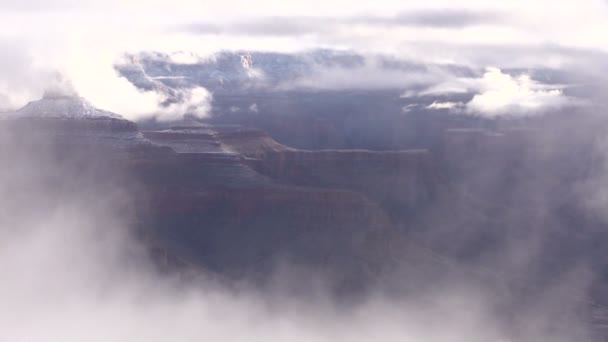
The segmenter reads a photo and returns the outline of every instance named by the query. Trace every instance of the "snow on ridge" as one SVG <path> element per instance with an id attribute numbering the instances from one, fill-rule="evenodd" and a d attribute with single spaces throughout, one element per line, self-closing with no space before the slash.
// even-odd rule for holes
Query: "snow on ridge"
<path id="1" fill-rule="evenodd" d="M 22 108 L 12 113 L 14 117 L 30 117 L 53 118 L 76 119 L 97 119 L 102 118 L 123 119 L 120 115 L 107 111 L 96 108 L 86 100 L 82 98 L 74 96 L 62 96 L 46 94 L 41 100 L 31 102 Z"/>
<path id="2" fill-rule="evenodd" d="M 114 113 L 96 108 L 82 97 L 67 95 L 63 93 L 47 92 L 41 100 L 31 102 L 17 111 L 5 113 L 0 113 L 0 121 L 4 119 L 10 120 L 23 118 L 28 119 L 57 119 L 65 121 L 90 120 L 92 124 L 83 129 L 78 126 L 68 127 L 70 129 L 57 129 L 53 125 L 45 127 L 51 135 L 63 142 L 76 146 L 101 146 L 119 150 L 126 150 L 139 146 L 152 146 L 151 142 L 138 131 L 135 125 L 131 125 L 129 121 Z M 104 124 L 109 120 L 118 120 L 125 124 L 111 125 Z"/>

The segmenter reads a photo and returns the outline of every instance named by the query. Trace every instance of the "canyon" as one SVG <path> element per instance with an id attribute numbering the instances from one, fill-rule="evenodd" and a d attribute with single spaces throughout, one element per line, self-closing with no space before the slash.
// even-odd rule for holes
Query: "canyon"
<path id="1" fill-rule="evenodd" d="M 163 272 L 183 274 L 191 272 L 210 273 L 229 280 L 268 284 L 281 269 L 301 273 L 300 287 L 318 277 L 328 280 L 333 293 L 344 296 L 382 288 L 399 293 L 444 286 L 456 279 L 480 282 L 487 286 L 507 316 L 553 284 L 584 263 L 594 276 L 587 282 L 588 292 L 579 293 L 575 284 L 562 295 L 583 312 L 600 332 L 606 324 L 607 284 L 602 271 L 608 263 L 602 248 L 608 240 L 601 211 L 585 205 L 606 157 L 594 146 L 606 128 L 591 117 L 584 128 L 566 118 L 554 119 L 551 131 L 542 128 L 544 122 L 506 123 L 492 127 L 455 124 L 451 118 L 425 126 L 443 127 L 426 148 L 379 150 L 355 149 L 299 149 L 282 144 L 258 127 L 189 120 L 159 129 L 142 128 L 118 115 L 98 110 L 79 97 L 48 95 L 15 112 L 3 114 L 0 119 L 2 134 L 12 137 L 11 152 L 19 155 L 49 150 L 44 156 L 87 174 L 82 181 L 109 187 L 119 185 L 126 193 L 130 204 L 121 209 L 131 222 L 132 231 Z M 558 138 L 566 134 L 573 138 L 566 143 Z M 61 174 L 51 174 L 53 184 Z"/>

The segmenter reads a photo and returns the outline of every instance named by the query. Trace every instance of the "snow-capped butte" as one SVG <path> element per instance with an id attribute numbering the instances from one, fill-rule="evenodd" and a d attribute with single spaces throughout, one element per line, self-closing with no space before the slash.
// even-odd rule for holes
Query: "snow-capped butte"
<path id="1" fill-rule="evenodd" d="M 76 119 L 98 119 L 102 118 L 119 119 L 123 119 L 120 115 L 107 111 L 99 109 L 95 107 L 83 98 L 76 96 L 59 95 L 51 92 L 46 92 L 41 100 L 30 102 L 22 108 L 9 114 L 9 117 L 30 118 L 34 117 L 43 118 Z"/>
<path id="2" fill-rule="evenodd" d="M 83 98 L 65 93 L 51 92 L 46 92 L 42 99 L 30 102 L 22 108 L 13 112 L 0 114 L 1 124 L 16 130 L 25 130 L 22 132 L 35 132 L 65 146 L 93 147 L 118 151 L 128 151 L 138 148 L 147 148 L 151 146 L 151 142 L 138 131 L 136 124 L 123 118 L 117 114 L 97 108 Z"/>

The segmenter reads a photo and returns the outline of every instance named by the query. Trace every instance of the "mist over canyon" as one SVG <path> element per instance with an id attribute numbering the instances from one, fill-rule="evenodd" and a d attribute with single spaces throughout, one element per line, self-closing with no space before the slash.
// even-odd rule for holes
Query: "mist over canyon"
<path id="1" fill-rule="evenodd" d="M 503 4 L 486 4 L 474 1 L 393 4 L 382 0 L 372 6 L 354 2 L 280 4 L 264 0 L 254 3 L 177 0 L 172 2 L 23 1 L 0 2 L 0 18 L 6 24 L 0 35 L 0 341 L 418 341 L 441 342 L 472 341 L 608 341 L 608 199 L 608 126 L 605 95 L 607 2 L 599 0 L 574 5 L 567 1 Z"/>

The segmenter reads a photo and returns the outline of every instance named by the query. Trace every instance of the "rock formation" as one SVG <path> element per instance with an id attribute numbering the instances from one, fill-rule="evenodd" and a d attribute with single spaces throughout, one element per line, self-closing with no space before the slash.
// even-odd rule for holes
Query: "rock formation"
<path id="1" fill-rule="evenodd" d="M 231 125 L 223 126 L 175 127 L 169 130 L 150 132 L 144 132 L 145 136 L 159 144 L 164 144 L 178 150 L 187 151 L 236 153 L 242 157 L 244 162 L 260 173 L 282 184 L 350 190 L 361 193 L 380 205 L 394 217 L 401 217 L 411 213 L 419 206 L 429 201 L 434 193 L 438 175 L 428 150 L 387 151 L 383 152 L 363 150 L 330 150 L 312 151 L 298 150 L 279 144 L 266 133 L 258 129 Z"/>
<path id="2" fill-rule="evenodd" d="M 47 97 L 2 117 L 1 128 L 24 133 L 16 135 L 27 141 L 34 131 L 40 131 L 44 145 L 51 141 L 61 155 L 73 156 L 78 153 L 78 165 L 95 163 L 101 167 L 95 174 L 109 179 L 112 173 L 122 174 L 133 196 L 134 223 L 138 233 L 154 255 L 168 267 L 185 265 L 236 277 L 247 275 L 259 280 L 282 264 L 292 264 L 330 275 L 340 288 L 356 288 L 375 280 L 383 267 L 390 265 L 390 249 L 386 247 L 397 232 L 393 223 L 382 207 L 367 196 L 364 174 L 357 175 L 357 168 L 368 165 L 367 172 L 376 172 L 375 165 L 383 161 L 378 154 L 366 152 L 324 152 L 317 154 L 291 149 L 277 143 L 263 132 L 232 126 L 217 127 L 203 126 L 180 127 L 164 131 L 139 133 L 135 124 L 115 114 L 96 109 L 82 99 L 73 97 Z M 399 165 L 409 169 L 410 158 L 415 165 L 418 154 L 424 159 L 422 152 L 390 153 L 384 165 L 377 165 L 386 174 Z M 327 175 L 298 182 L 296 169 L 310 170 L 316 162 L 326 163 Z M 351 181 L 341 176 L 340 172 L 350 172 Z M 367 180 L 375 181 L 374 174 Z"/>

